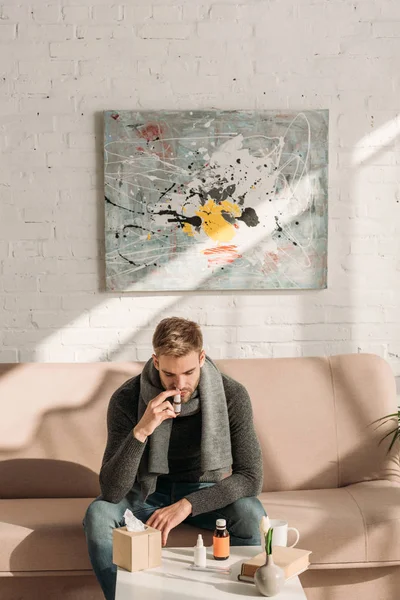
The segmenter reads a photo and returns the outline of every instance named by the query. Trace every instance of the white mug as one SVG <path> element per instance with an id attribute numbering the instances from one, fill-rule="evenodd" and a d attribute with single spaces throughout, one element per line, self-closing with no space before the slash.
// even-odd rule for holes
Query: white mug
<path id="1" fill-rule="evenodd" d="M 288 526 L 288 522 L 284 520 L 270 519 L 270 525 L 273 529 L 272 546 L 287 546 L 288 531 L 292 530 L 295 532 L 297 537 L 294 543 L 288 547 L 294 547 L 298 543 L 300 536 L 299 532 L 296 528 Z"/>

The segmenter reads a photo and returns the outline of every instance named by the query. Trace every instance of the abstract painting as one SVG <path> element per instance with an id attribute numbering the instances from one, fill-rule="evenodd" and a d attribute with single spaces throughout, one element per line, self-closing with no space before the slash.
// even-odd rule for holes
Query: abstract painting
<path id="1" fill-rule="evenodd" d="M 327 284 L 328 116 L 328 110 L 294 111 L 226 111 L 159 111 L 155 112 L 107 111 L 104 115 L 106 281 L 108 290 L 120 291 L 311 289 L 325 288 Z"/>

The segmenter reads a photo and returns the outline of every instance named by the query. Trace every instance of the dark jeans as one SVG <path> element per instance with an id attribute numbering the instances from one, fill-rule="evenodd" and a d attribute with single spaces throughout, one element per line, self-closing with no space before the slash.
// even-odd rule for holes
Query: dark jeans
<path id="1" fill-rule="evenodd" d="M 213 483 L 173 483 L 163 482 L 159 480 L 156 491 L 143 502 L 140 498 L 140 490 L 135 486 L 121 502 L 114 504 L 106 501 L 100 496 L 89 505 L 83 522 L 88 548 L 89 555 L 93 569 L 103 591 L 106 600 L 114 600 L 116 580 L 116 567 L 112 562 L 112 533 L 113 529 L 124 525 L 123 514 L 128 507 L 136 517 L 144 523 L 148 520 L 155 510 L 173 504 L 187 495 L 200 489 L 214 485 Z M 254 497 L 245 497 L 223 508 L 186 519 L 184 523 L 209 530 L 215 530 L 216 518 L 225 518 L 230 536 L 230 545 L 235 546 L 260 545 L 259 521 L 266 514 L 260 501 Z M 197 540 L 193 539 L 193 547 Z"/>

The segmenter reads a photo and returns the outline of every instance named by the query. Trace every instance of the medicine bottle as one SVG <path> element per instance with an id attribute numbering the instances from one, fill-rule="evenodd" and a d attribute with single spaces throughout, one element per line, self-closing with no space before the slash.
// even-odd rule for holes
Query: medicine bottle
<path id="1" fill-rule="evenodd" d="M 173 407 L 175 414 L 180 415 L 181 413 L 181 406 L 182 408 L 181 398 L 180 394 L 178 394 L 174 396 L 173 401 Z"/>
<path id="2" fill-rule="evenodd" d="M 215 560 L 225 560 L 229 558 L 230 552 L 230 537 L 228 532 L 226 528 L 226 519 L 217 519 L 216 524 L 216 528 L 213 535 L 213 555 Z"/>
<path id="3" fill-rule="evenodd" d="M 206 567 L 206 549 L 204 546 L 203 539 L 201 534 L 198 534 L 197 543 L 195 547 L 194 548 L 194 565 L 198 567 Z"/>

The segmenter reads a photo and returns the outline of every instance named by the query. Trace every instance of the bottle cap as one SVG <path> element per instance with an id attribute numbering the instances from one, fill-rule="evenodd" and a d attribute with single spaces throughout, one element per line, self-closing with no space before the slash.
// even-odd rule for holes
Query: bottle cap
<path id="1" fill-rule="evenodd" d="M 197 543 L 197 547 L 203 547 L 204 543 L 203 545 L 203 539 L 201 534 L 198 534 Z"/>
<path id="2" fill-rule="evenodd" d="M 225 528 L 226 526 L 226 520 L 224 519 L 217 519 L 216 524 L 217 527 L 221 528 Z"/>

